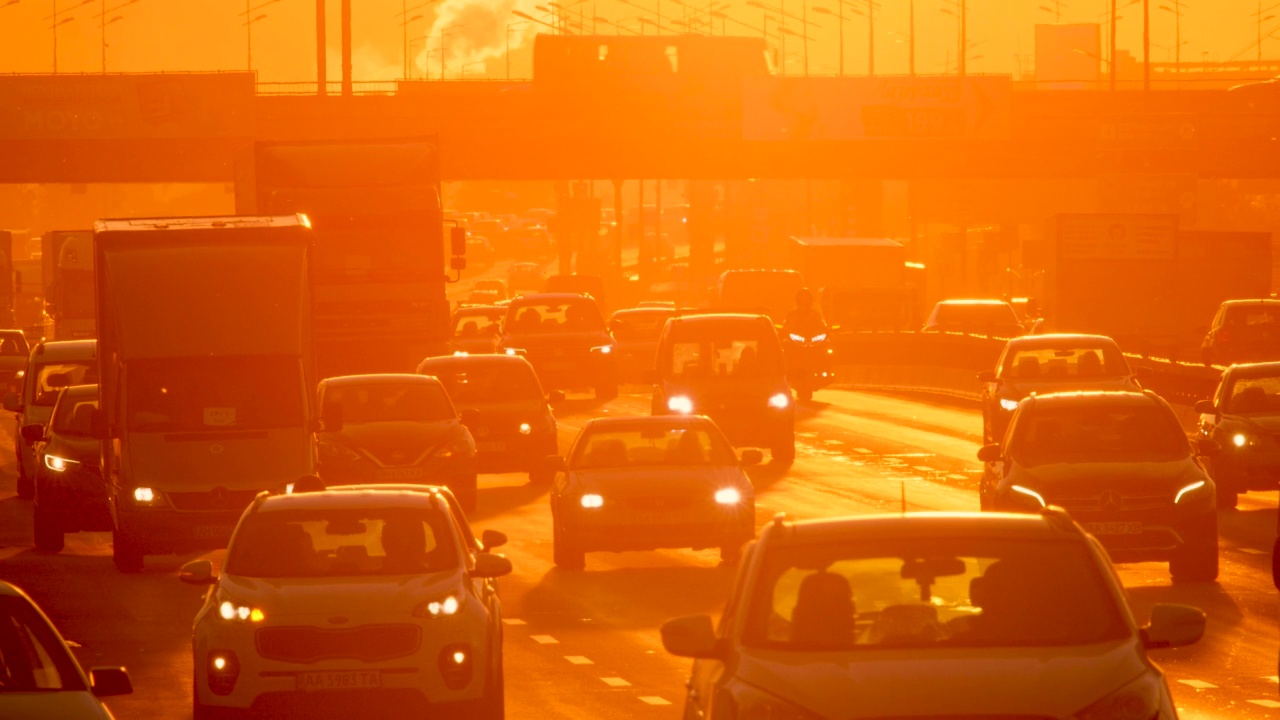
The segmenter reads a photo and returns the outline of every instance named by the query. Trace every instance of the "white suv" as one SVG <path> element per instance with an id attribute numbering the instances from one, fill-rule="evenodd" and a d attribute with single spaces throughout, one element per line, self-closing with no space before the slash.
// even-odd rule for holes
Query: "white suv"
<path id="1" fill-rule="evenodd" d="M 447 500 L 438 493 L 380 489 L 259 496 L 241 517 L 228 549 L 223 573 L 214 577 L 210 561 L 198 560 L 185 565 L 180 577 L 187 583 L 212 585 L 195 621 L 193 645 L 194 679 L 193 716 L 197 720 L 218 716 L 222 711 L 249 709 L 268 716 L 307 716 L 320 709 L 350 715 L 379 711 L 389 717 L 421 716 L 438 705 L 462 716 L 499 720 L 504 716 L 501 607 L 490 579 L 510 573 L 512 564 L 500 555 L 480 551 L 464 536 Z"/>
<path id="2" fill-rule="evenodd" d="M 1156 604 L 1150 626 L 1138 627 L 1102 548 L 1062 511 L 1051 507 L 1038 515 L 976 514 L 905 514 L 791 523 L 779 518 L 765 528 L 740 567 L 731 597 L 717 629 L 707 615 L 671 620 L 662 627 L 663 644 L 673 654 L 695 658 L 684 718 L 770 718 L 792 720 L 929 717 L 1176 718 L 1164 673 L 1147 659 L 1147 650 L 1189 644 L 1202 637 L 1206 618 L 1197 608 Z"/>

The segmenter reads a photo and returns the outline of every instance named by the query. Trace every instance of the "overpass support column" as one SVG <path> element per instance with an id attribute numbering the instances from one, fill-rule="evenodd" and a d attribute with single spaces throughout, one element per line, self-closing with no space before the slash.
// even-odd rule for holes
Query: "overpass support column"
<path id="1" fill-rule="evenodd" d="M 625 225 L 623 209 L 623 191 L 624 181 L 620 179 L 612 180 L 613 188 L 613 203 L 615 222 L 615 226 L 613 230 L 613 254 L 615 271 L 620 277 L 623 266 L 622 251 Z"/>
<path id="2" fill-rule="evenodd" d="M 642 178 L 638 183 L 638 207 L 636 227 L 637 243 L 637 271 L 641 284 L 648 282 L 651 276 L 652 254 L 649 248 L 646 235 L 645 220 L 644 191 L 645 182 Z"/>
<path id="3" fill-rule="evenodd" d="M 352 70 L 352 40 L 351 17 L 351 0 L 341 0 L 341 38 L 342 94 L 350 97 L 353 93 Z"/>
<path id="4" fill-rule="evenodd" d="M 689 274 L 690 290 L 705 287 L 714 270 L 714 248 L 715 238 L 713 220 L 716 195 L 714 182 L 701 180 L 690 180 L 688 187 L 688 197 L 687 234 L 689 245 Z"/>
<path id="5" fill-rule="evenodd" d="M 316 43 L 317 65 L 317 95 L 324 96 L 327 92 L 327 54 L 326 25 L 326 0 L 316 0 Z"/>

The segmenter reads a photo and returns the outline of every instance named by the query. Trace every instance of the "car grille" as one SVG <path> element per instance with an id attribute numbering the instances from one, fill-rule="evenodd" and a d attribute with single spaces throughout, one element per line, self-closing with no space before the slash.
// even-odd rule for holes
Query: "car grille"
<path id="1" fill-rule="evenodd" d="M 1049 504 L 1059 506 L 1070 512 L 1115 512 L 1160 509 L 1174 506 L 1174 497 L 1170 494 L 1146 495 L 1123 495 L 1116 493 L 1103 493 L 1098 495 L 1079 497 L 1053 496 L 1045 498 Z"/>
<path id="2" fill-rule="evenodd" d="M 347 629 L 326 629 L 302 626 L 274 627 L 260 629 L 255 632 L 255 644 L 260 655 L 265 659 L 304 664 L 308 664 L 327 659 L 351 659 L 369 662 L 377 662 L 409 655 L 417 651 L 420 644 L 420 627 L 409 624 L 371 625 Z"/>
<path id="3" fill-rule="evenodd" d="M 234 490 L 216 489 L 209 492 L 176 492 L 167 494 L 169 501 L 176 510 L 183 511 L 241 511 L 250 504 L 260 491 L 256 490 Z"/>

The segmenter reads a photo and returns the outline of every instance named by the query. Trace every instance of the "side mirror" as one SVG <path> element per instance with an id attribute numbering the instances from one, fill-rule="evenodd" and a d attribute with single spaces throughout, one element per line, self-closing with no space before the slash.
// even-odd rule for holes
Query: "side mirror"
<path id="1" fill-rule="evenodd" d="M 11 392 L 11 393 L 6 394 L 3 400 L 3 409 L 9 412 L 21 412 L 21 397 L 16 393 Z"/>
<path id="2" fill-rule="evenodd" d="M 977 374 L 977 379 L 979 382 L 988 383 L 995 382 L 996 379 L 994 371 L 982 371 Z"/>
<path id="3" fill-rule="evenodd" d="M 39 424 L 29 424 L 22 427 L 20 431 L 23 440 L 29 443 L 34 443 L 39 442 L 45 439 L 45 430 L 43 425 Z"/>
<path id="4" fill-rule="evenodd" d="M 763 453 L 757 449 L 746 449 L 742 451 L 740 462 L 742 466 L 750 466 L 757 465 L 763 462 Z"/>
<path id="5" fill-rule="evenodd" d="M 563 402 L 566 397 L 565 393 L 561 390 L 553 390 L 547 395 L 548 402 L 553 403 Z"/>
<path id="6" fill-rule="evenodd" d="M 340 432 L 343 427 L 343 410 L 341 404 L 334 402 L 330 402 L 323 405 L 321 418 L 323 430 L 327 432 Z"/>
<path id="7" fill-rule="evenodd" d="M 467 236 L 465 228 L 458 226 L 453 226 L 450 231 L 450 237 L 451 255 L 458 257 L 465 256 L 467 247 Z M 453 268 L 456 269 L 466 269 L 465 268 Z"/>
<path id="8" fill-rule="evenodd" d="M 92 694 L 97 697 L 108 697 L 132 694 L 133 690 L 131 682 L 125 668 L 121 667 L 95 667 L 90 670 L 90 681 Z"/>
<path id="9" fill-rule="evenodd" d="M 663 645 L 668 652 L 679 657 L 701 658 L 706 659 L 717 657 L 720 653 L 711 618 L 706 615 L 694 615 L 671 620 L 664 623 L 660 630 Z"/>
<path id="10" fill-rule="evenodd" d="M 1194 411 L 1199 414 L 1204 414 L 1211 415 L 1216 414 L 1217 408 L 1212 400 L 1199 400 L 1194 405 Z"/>
<path id="11" fill-rule="evenodd" d="M 470 573 L 470 577 L 481 579 L 495 578 L 507 575 L 513 571 L 513 567 L 509 559 L 502 555 L 487 553 L 477 554 L 475 567 Z"/>
<path id="12" fill-rule="evenodd" d="M 977 454 L 977 458 L 983 462 L 998 462 L 1002 460 L 1003 456 L 1001 445 L 996 444 L 982 446 Z"/>
<path id="13" fill-rule="evenodd" d="M 1190 606 L 1174 604 L 1157 604 L 1152 609 L 1150 624 L 1142 629 L 1142 637 L 1145 647 L 1149 649 L 1159 649 L 1183 646 L 1194 643 L 1201 639 L 1205 631 L 1206 621 L 1205 615 L 1200 609 Z"/>
<path id="14" fill-rule="evenodd" d="M 106 416 L 105 411 L 100 408 L 95 408 L 92 412 L 90 422 L 90 434 L 94 439 L 103 440 L 108 439 L 109 429 Z"/>
<path id="15" fill-rule="evenodd" d="M 487 529 L 482 532 L 481 539 L 481 543 L 486 551 L 505 545 L 508 541 L 507 534 L 495 530 Z"/>
<path id="16" fill-rule="evenodd" d="M 187 584 L 200 585 L 205 585 L 212 584 L 215 579 L 211 561 L 202 559 L 189 562 L 183 565 L 180 570 L 179 576 L 179 580 Z"/>

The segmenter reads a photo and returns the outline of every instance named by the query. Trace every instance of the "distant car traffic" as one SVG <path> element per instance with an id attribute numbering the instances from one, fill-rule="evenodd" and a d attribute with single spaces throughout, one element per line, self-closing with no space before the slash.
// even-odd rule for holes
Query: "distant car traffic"
<path id="1" fill-rule="evenodd" d="M 1025 330 L 1012 306 L 1006 301 L 994 299 L 954 299 L 937 302 L 923 328 L 923 332 L 948 332 L 974 334 L 1008 338 L 1024 335 Z"/>
<path id="2" fill-rule="evenodd" d="M 501 719 L 504 707 L 501 606 L 489 580 L 512 572 L 510 561 L 499 555 L 475 551 L 463 537 L 447 502 L 437 494 L 386 490 L 260 495 L 244 513 L 229 546 L 223 571 L 215 577 L 210 561 L 197 560 L 182 567 L 182 581 L 212 587 L 196 617 L 193 644 L 194 680 L 193 715 L 196 720 L 250 710 L 269 717 L 299 717 L 321 712 L 349 716 L 379 713 L 389 718 L 432 713 Z"/>
<path id="3" fill-rule="evenodd" d="M 525 356 L 532 365 L 544 390 L 572 390 L 593 389 L 597 398 L 607 400 L 617 397 L 619 380 L 614 356 L 615 342 L 609 332 L 595 300 L 584 294 L 547 294 L 524 295 L 508 304 L 499 350 L 508 354 Z"/>
<path id="4" fill-rule="evenodd" d="M 328 418 L 341 418 L 340 428 L 325 427 L 316 435 L 321 474 L 327 484 L 354 484 L 376 482 L 408 482 L 449 485 L 465 508 L 472 511 L 476 502 L 476 445 L 441 383 L 437 379 L 409 374 L 340 376 L 321 380 L 318 391 L 319 402 Z"/>
<path id="5" fill-rule="evenodd" d="M 101 472 L 101 441 L 92 436 L 92 416 L 98 405 L 98 385 L 81 385 L 68 388 L 60 392 L 48 425 L 34 424 L 24 427 L 23 432 L 40 461 L 36 467 L 33 507 L 34 545 L 43 552 L 58 552 L 63 549 L 65 533 L 85 531 L 109 532 L 113 529 L 108 490 Z"/>
<path id="6" fill-rule="evenodd" d="M 762 314 L 768 316 L 773 324 L 782 324 L 793 307 L 796 293 L 806 285 L 801 274 L 793 270 L 757 269 L 736 269 L 723 272 L 716 285 L 712 308 L 720 312 Z"/>
<path id="7" fill-rule="evenodd" d="M 506 313 L 506 308 L 490 305 L 461 307 L 454 311 L 451 322 L 453 329 L 448 349 L 455 353 L 482 354 L 496 352 L 501 332 L 501 322 Z"/>
<path id="8" fill-rule="evenodd" d="M 544 462 L 546 457 L 557 453 L 557 423 L 533 368 L 524 357 L 503 354 L 428 358 L 418 365 L 417 374 L 436 377 L 446 390 L 475 441 L 477 470 L 483 473 L 526 472 L 533 483 L 545 483 L 551 481 Z"/>
<path id="9" fill-rule="evenodd" d="M 466 242 L 468 259 L 474 260 L 474 266 L 484 269 L 490 268 L 495 264 L 496 254 L 492 244 L 486 236 L 469 235 Z"/>
<path id="10" fill-rule="evenodd" d="M 554 254 L 553 240 L 547 227 L 539 224 L 531 224 L 509 231 L 508 240 L 515 257 L 521 259 L 548 259 Z"/>
<path id="11" fill-rule="evenodd" d="M 1201 467 L 1176 416 L 1165 401 L 1149 392 L 1077 392 L 1028 397 L 1021 402 L 1002 445 L 984 445 L 978 458 L 989 464 L 980 484 L 980 505 L 984 510 L 1036 512 L 1047 506 L 1060 506 L 1101 542 L 1116 562 L 1167 561 L 1174 581 L 1211 582 L 1219 576 L 1218 529 L 1214 483 Z M 994 472 L 991 463 L 1000 463 L 1000 472 Z"/>
<path id="12" fill-rule="evenodd" d="M 34 481 L 37 463 L 32 443 L 24 439 L 20 428 L 34 424 L 45 425 L 49 420 L 60 391 L 67 386 L 97 383 L 97 368 L 96 340 L 78 340 L 39 343 L 29 356 L 21 392 L 7 394 L 4 399 L 4 409 L 16 414 L 14 438 L 17 461 L 17 495 L 23 499 L 31 499 L 34 492 Z"/>
<path id="13" fill-rule="evenodd" d="M 511 265 L 508 273 L 507 286 L 509 294 L 513 297 L 521 295 L 542 292 L 546 281 L 546 276 L 539 264 L 530 262 L 518 262 Z"/>
<path id="14" fill-rule="evenodd" d="M 1224 371 L 1213 398 L 1198 402 L 1194 408 L 1199 414 L 1198 433 L 1217 492 L 1218 508 L 1235 508 L 1238 503 L 1238 495 L 1245 492 L 1275 490 L 1280 476 L 1280 362 L 1233 365 Z"/>
<path id="15" fill-rule="evenodd" d="M 1202 343 L 1202 357 L 1205 363 L 1216 365 L 1229 365 L 1235 363 L 1250 363 L 1280 360 L 1280 299 L 1260 299 L 1256 300 L 1228 300 L 1220 306 Z"/>
<path id="16" fill-rule="evenodd" d="M 598 275 L 574 274 L 555 274 L 547 278 L 544 288 L 545 293 L 567 293 L 588 295 L 595 299 L 602 313 L 606 313 L 608 306 L 603 279 Z"/>
<path id="17" fill-rule="evenodd" d="M 650 411 L 654 415 L 707 415 L 717 424 L 735 446 L 768 447 L 774 462 L 789 463 L 795 458 L 795 409 L 791 389 L 787 382 L 782 349 L 774 326 L 767 316 L 739 314 L 703 314 L 674 317 L 665 324 L 656 355 L 656 379 Z"/>
<path id="18" fill-rule="evenodd" d="M 486 279 L 478 279 L 472 287 L 476 290 L 492 291 L 497 294 L 500 300 L 505 300 L 509 298 L 506 282 L 499 279 L 490 278 Z"/>
<path id="19" fill-rule="evenodd" d="M 473 289 L 468 295 L 466 300 L 463 306 L 472 306 L 476 305 L 483 306 L 491 306 L 504 299 L 497 291 L 490 289 Z"/>
<path id="20" fill-rule="evenodd" d="M 658 341 L 667 320 L 675 316 L 674 308 L 660 308 L 635 308 L 619 310 L 613 313 L 609 320 L 609 328 L 616 342 L 616 354 L 620 380 L 625 383 L 644 383 L 652 381 L 655 370 L 655 363 Z"/>
<path id="21" fill-rule="evenodd" d="M 1104 335 L 1053 334 L 1013 338 L 1008 341 L 993 371 L 984 371 L 977 376 L 983 384 L 982 404 L 984 444 L 998 443 L 1004 435 L 1009 419 L 1021 400 L 1029 395 L 1082 390 L 1141 390 L 1141 386 L 1115 342 Z"/>
<path id="22" fill-rule="evenodd" d="M 684 718 L 1044 718 L 1177 718 L 1166 676 L 1148 657 L 1149 650 L 1193 644 L 1204 634 L 1205 616 L 1194 607 L 1156 604 L 1148 626 L 1138 627 L 1104 551 L 1061 512 L 1049 510 L 1030 516 L 958 514 L 877 516 L 769 523 L 745 557 L 718 626 L 706 614 L 668 621 L 661 629 L 663 644 L 671 654 L 695 658 L 685 701 Z"/>
<path id="23" fill-rule="evenodd" d="M 29 596 L 13 585 L 0 580 L 0 717 L 10 720 L 111 720 L 113 715 L 102 702 L 101 698 L 131 694 L 133 689 L 126 670 L 121 667 L 94 667 L 86 674 L 54 626 Z"/>
<path id="24" fill-rule="evenodd" d="M 582 569 L 586 552 L 641 550 L 682 547 L 719 548 L 722 559 L 734 563 L 740 558 L 741 546 L 754 535 L 754 489 L 741 466 L 761 462 L 760 451 L 746 450 L 741 461 L 715 424 L 703 416 L 597 418 L 588 422 L 581 430 L 566 459 L 555 459 L 559 472 L 551 496 L 555 564 L 566 569 Z"/>

